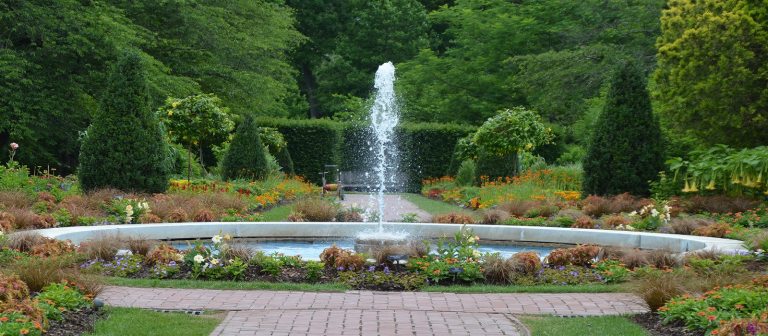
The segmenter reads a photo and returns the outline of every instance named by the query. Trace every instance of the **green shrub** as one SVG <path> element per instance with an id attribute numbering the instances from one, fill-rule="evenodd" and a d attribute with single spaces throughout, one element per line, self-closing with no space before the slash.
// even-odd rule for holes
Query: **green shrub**
<path id="1" fill-rule="evenodd" d="M 649 181 L 654 180 L 659 172 L 664 169 L 663 160 L 661 133 L 658 121 L 653 115 L 649 96 L 641 69 L 634 63 L 628 62 L 619 69 L 614 76 L 605 106 L 597 121 L 593 137 L 583 163 L 584 172 L 583 195 L 615 195 L 627 192 L 634 195 L 649 195 Z"/>
<path id="2" fill-rule="evenodd" d="M 476 166 L 474 161 L 470 160 L 465 160 L 461 165 L 457 173 L 456 178 L 456 184 L 460 186 L 471 186 L 475 184 L 476 178 Z"/>
<path id="3" fill-rule="evenodd" d="M 458 140 L 474 132 L 475 128 L 470 126 L 450 124 L 426 123 L 408 123 L 400 126 L 398 130 L 401 152 L 401 168 L 408 177 L 407 189 L 417 191 L 423 179 L 443 176 L 448 170 L 452 155 L 451 151 L 445 150 L 454 147 Z"/>
<path id="4" fill-rule="evenodd" d="M 222 178 L 229 180 L 243 178 L 255 180 L 256 179 L 264 179 L 267 175 L 267 158 L 264 149 L 265 149 L 261 142 L 258 128 L 252 117 L 247 116 L 244 121 L 240 124 L 224 157 L 222 165 Z"/>
<path id="5" fill-rule="evenodd" d="M 483 151 L 479 151 L 477 157 L 477 176 L 486 176 L 491 180 L 501 177 L 509 177 L 517 175 L 519 166 L 519 158 L 516 153 L 501 155 L 491 154 Z"/>
<path id="6" fill-rule="evenodd" d="M 92 123 L 83 139 L 79 158 L 80 164 L 78 175 L 80 183 L 84 191 L 110 187 L 125 190 L 153 193 L 161 193 L 167 189 L 170 170 L 167 145 L 156 115 L 150 110 L 146 75 L 140 54 L 130 51 L 121 57 L 110 76 L 100 111 L 95 115 Z"/>
<path id="7" fill-rule="evenodd" d="M 37 297 L 41 307 L 45 313 L 47 318 L 53 320 L 62 320 L 62 312 L 67 311 L 75 311 L 89 306 L 90 302 L 85 298 L 83 294 L 64 283 L 54 283 L 45 287 Z"/>
<path id="8" fill-rule="evenodd" d="M 258 119 L 257 122 L 260 126 L 276 128 L 284 137 L 290 150 L 296 175 L 304 176 L 307 180 L 317 184 L 321 182 L 320 172 L 322 172 L 325 164 L 338 164 L 342 124 L 328 120 L 315 119 L 311 120 L 267 119 Z"/>

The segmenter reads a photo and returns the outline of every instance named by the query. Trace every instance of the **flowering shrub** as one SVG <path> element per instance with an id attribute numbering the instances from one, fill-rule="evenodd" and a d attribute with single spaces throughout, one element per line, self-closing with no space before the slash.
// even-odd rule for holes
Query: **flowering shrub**
<path id="1" fill-rule="evenodd" d="M 471 229 L 464 226 L 454 235 L 454 239 L 449 241 L 439 240 L 436 246 L 436 254 L 430 254 L 424 257 L 409 259 L 407 266 L 409 270 L 424 275 L 434 282 L 438 282 L 449 279 L 454 281 L 469 282 L 473 282 L 484 278 L 481 260 L 483 256 L 477 249 L 479 245 L 479 237 L 475 236 Z"/>
<path id="2" fill-rule="evenodd" d="M 650 204 L 645 206 L 638 211 L 633 211 L 628 214 L 632 218 L 639 218 L 639 221 L 635 222 L 632 226 L 636 229 L 653 231 L 664 225 L 668 224 L 671 218 L 671 207 L 665 202 L 660 202 L 657 204 Z"/>
<path id="3" fill-rule="evenodd" d="M 124 256 L 118 256 L 112 261 L 105 261 L 98 259 L 86 261 L 85 263 L 81 265 L 81 269 L 88 270 L 109 276 L 128 277 L 136 274 L 141 271 L 144 258 L 140 255 L 128 255 Z"/>
<path id="4" fill-rule="evenodd" d="M 382 271 L 377 271 L 376 267 L 372 266 L 367 271 L 359 272 L 346 271 L 339 274 L 339 280 L 352 289 L 380 290 L 384 291 L 391 290 L 402 290 L 411 291 L 419 289 L 427 284 L 427 279 L 424 275 L 407 273 L 397 273 L 391 272 L 385 265 Z"/>
<path id="5" fill-rule="evenodd" d="M 600 273 L 605 283 L 620 283 L 625 281 L 632 272 L 617 260 L 603 260 L 594 264 L 593 267 L 596 271 Z"/>
<path id="6" fill-rule="evenodd" d="M 43 326 L 40 323 L 25 315 L 18 312 L 0 312 L 0 335 L 16 335 L 37 336 L 42 335 Z"/>
<path id="7" fill-rule="evenodd" d="M 167 264 L 159 263 L 155 263 L 150 272 L 150 277 L 156 279 L 165 279 L 170 278 L 174 275 L 178 273 L 180 269 L 180 265 L 175 261 L 171 260 Z"/>
<path id="8" fill-rule="evenodd" d="M 151 265 L 156 264 L 162 264 L 166 265 L 172 262 L 178 262 L 183 260 L 184 256 L 179 250 L 167 244 L 163 243 L 158 245 L 147 255 L 146 262 Z"/>
<path id="9" fill-rule="evenodd" d="M 749 228 L 768 228 L 768 206 L 762 206 L 755 209 L 748 210 L 743 212 L 739 212 L 732 214 L 729 213 L 718 217 L 719 220 L 733 226 Z"/>
<path id="10" fill-rule="evenodd" d="M 231 240 L 231 235 L 214 235 L 211 239 L 211 247 L 206 246 L 199 241 L 196 242 L 194 247 L 190 248 L 184 256 L 184 263 L 191 267 L 193 279 L 202 276 L 213 279 L 219 279 L 228 275 L 239 278 L 247 269 L 247 265 L 238 258 L 223 260 L 221 251 L 227 247 L 227 241 Z"/>
<path id="11" fill-rule="evenodd" d="M 36 297 L 47 318 L 51 320 L 61 320 L 64 312 L 69 311 L 73 311 L 88 307 L 91 303 L 89 299 L 76 289 L 69 286 L 69 283 L 65 281 L 64 282 L 51 284 L 45 287 L 40 294 Z"/>
<path id="12" fill-rule="evenodd" d="M 689 329 L 705 330 L 715 335 L 721 333 L 718 329 L 722 323 L 727 323 L 728 320 L 750 318 L 768 313 L 768 288 L 763 286 L 747 285 L 737 285 L 720 288 L 716 288 L 698 296 L 683 295 L 670 300 L 658 310 L 664 321 L 682 321 Z"/>
<path id="13" fill-rule="evenodd" d="M 127 199 L 117 199 L 112 201 L 110 207 L 109 214 L 116 216 L 122 223 L 130 224 L 133 223 L 138 223 L 141 216 L 151 212 L 149 205 L 145 200 Z"/>

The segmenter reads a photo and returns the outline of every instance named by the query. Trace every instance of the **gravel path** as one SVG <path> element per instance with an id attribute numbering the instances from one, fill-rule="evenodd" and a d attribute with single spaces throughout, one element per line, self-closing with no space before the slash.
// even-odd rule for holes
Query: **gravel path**
<path id="1" fill-rule="evenodd" d="M 409 214 L 416 214 L 419 222 L 425 222 L 432 218 L 430 214 L 421 209 L 413 203 L 402 198 L 398 195 L 386 194 L 384 197 L 385 204 L 384 217 L 384 221 L 391 222 L 400 222 L 404 215 Z M 359 208 L 368 209 L 378 212 L 378 205 L 375 200 L 371 198 L 369 194 L 345 194 L 342 204 L 346 209 L 354 206 Z"/>

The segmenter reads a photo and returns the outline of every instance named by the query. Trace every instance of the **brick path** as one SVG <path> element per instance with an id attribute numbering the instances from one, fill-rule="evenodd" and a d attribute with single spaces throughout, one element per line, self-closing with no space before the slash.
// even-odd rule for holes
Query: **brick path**
<path id="1" fill-rule="evenodd" d="M 224 321 L 211 335 L 450 335 L 528 335 L 525 329 L 511 314 L 549 314 L 573 316 L 630 314 L 647 312 L 648 309 L 641 299 L 631 294 L 619 293 L 579 294 L 459 294 L 449 293 L 352 291 L 344 293 L 322 293 L 302 292 L 145 288 L 108 287 L 98 296 L 110 306 L 181 310 L 223 310 L 230 311 Z"/>

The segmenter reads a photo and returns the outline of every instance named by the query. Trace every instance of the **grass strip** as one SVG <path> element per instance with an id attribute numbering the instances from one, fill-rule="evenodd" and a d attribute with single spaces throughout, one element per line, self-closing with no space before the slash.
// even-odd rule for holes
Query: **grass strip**
<path id="1" fill-rule="evenodd" d="M 83 336 L 149 336 L 153 335 L 176 336 L 202 336 L 209 335 L 221 321 L 222 314 L 196 316 L 183 313 L 164 313 L 134 308 L 124 308 L 106 307 L 107 316 L 97 321 L 95 325 L 94 332 L 85 334 Z"/>
<path id="2" fill-rule="evenodd" d="M 293 208 L 293 204 L 286 204 L 282 205 L 276 206 L 262 213 L 263 221 L 268 222 L 282 222 L 287 221 L 288 215 L 292 212 Z"/>
<path id="3" fill-rule="evenodd" d="M 342 292 L 348 289 L 343 284 L 329 283 L 313 284 L 305 283 L 281 283 L 258 281 L 223 281 L 201 280 L 174 279 L 170 280 L 120 278 L 116 277 L 105 277 L 104 282 L 109 285 L 133 287 L 158 288 L 185 288 L 208 289 L 250 290 L 298 291 L 311 292 Z"/>
<path id="4" fill-rule="evenodd" d="M 421 289 L 421 291 L 428 292 L 468 293 L 602 293 L 625 292 L 629 291 L 624 286 L 613 284 L 609 285 L 601 284 L 585 284 L 581 285 L 530 285 L 526 286 L 522 285 L 481 285 L 463 286 L 459 285 L 449 286 L 429 286 Z"/>
<path id="5" fill-rule="evenodd" d="M 645 336 L 649 334 L 645 329 L 623 316 L 574 317 L 570 318 L 547 316 L 518 316 L 521 321 L 530 329 L 531 335 L 540 336 L 600 336 L 611 335 L 634 336 Z"/>

